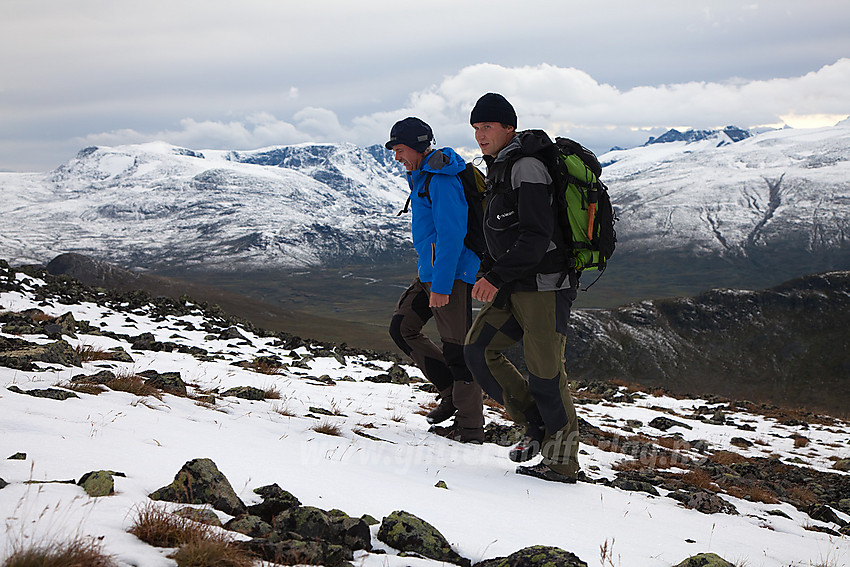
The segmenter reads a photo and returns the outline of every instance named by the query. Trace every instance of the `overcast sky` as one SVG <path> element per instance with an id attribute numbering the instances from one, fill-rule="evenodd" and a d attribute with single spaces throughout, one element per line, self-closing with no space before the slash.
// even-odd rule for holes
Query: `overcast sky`
<path id="1" fill-rule="evenodd" d="M 848 0 L 672 1 L 597 0 L 583 3 L 564 0 L 432 0 L 421 2 L 370 0 L 144 0 L 0 0 L 0 170 L 47 171 L 71 159 L 81 147 L 161 140 L 194 149 L 245 149 L 310 141 L 351 142 L 362 146 L 385 142 L 394 121 L 415 114 L 433 126 L 439 145 L 475 149 L 468 117 L 475 100 L 486 91 L 501 92 L 515 105 L 521 128 L 544 128 L 552 135 L 570 135 L 597 151 L 638 145 L 669 128 L 780 125 L 803 127 L 830 125 L 850 115 L 850 8 Z"/>

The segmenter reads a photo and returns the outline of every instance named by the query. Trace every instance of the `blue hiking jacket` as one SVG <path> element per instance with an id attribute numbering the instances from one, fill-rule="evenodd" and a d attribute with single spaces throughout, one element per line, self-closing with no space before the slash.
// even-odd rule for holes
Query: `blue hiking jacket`
<path id="1" fill-rule="evenodd" d="M 418 255 L 418 274 L 421 281 L 431 283 L 432 292 L 450 295 L 455 279 L 474 284 L 480 261 L 476 254 L 464 246 L 468 219 L 467 203 L 461 182 L 457 176 L 465 167 L 465 161 L 451 148 L 442 148 L 427 155 L 419 169 L 408 173 L 408 180 L 411 190 L 412 227 L 413 243 Z M 431 178 L 425 194 L 426 180 L 430 174 Z"/>

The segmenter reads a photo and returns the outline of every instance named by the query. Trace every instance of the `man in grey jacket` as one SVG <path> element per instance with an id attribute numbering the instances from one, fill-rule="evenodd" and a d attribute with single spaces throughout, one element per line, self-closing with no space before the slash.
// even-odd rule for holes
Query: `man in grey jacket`
<path id="1" fill-rule="evenodd" d="M 517 118 L 512 105 L 500 94 L 488 93 L 479 99 L 471 113 L 470 121 L 487 165 L 488 194 L 484 229 L 490 261 L 482 264 L 483 275 L 473 287 L 472 297 L 485 303 L 467 335 L 465 349 L 467 364 L 484 391 L 504 406 L 513 420 L 527 428 L 524 437 L 508 454 L 516 462 L 525 462 L 542 453 L 542 461 L 535 466 L 519 466 L 516 472 L 549 480 L 572 483 L 579 477 L 577 419 L 564 366 L 564 353 L 568 320 L 578 283 L 575 270 L 568 267 L 564 253 L 555 243 L 563 241 L 557 220 L 553 181 L 545 164 L 534 156 L 534 147 L 523 147 L 524 137 L 516 132 Z M 502 352 L 521 340 L 529 376 L 527 381 Z"/>

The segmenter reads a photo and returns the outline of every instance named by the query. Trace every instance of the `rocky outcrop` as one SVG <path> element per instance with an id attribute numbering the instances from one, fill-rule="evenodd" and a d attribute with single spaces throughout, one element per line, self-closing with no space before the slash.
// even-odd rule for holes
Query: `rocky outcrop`
<path id="1" fill-rule="evenodd" d="M 52 343 L 44 344 L 33 343 L 20 339 L 0 337 L 0 365 L 20 370 L 29 371 L 38 370 L 34 362 L 38 362 L 68 366 L 80 366 L 82 362 L 78 353 L 65 340 L 59 340 Z"/>

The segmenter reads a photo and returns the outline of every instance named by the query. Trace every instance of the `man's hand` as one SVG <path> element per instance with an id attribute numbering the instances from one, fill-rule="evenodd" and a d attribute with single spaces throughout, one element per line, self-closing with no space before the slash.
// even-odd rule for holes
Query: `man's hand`
<path id="1" fill-rule="evenodd" d="M 492 301 L 495 297 L 499 289 L 496 287 L 485 278 L 480 278 L 475 284 L 471 293 L 474 299 L 487 303 Z"/>
<path id="2" fill-rule="evenodd" d="M 437 293 L 432 291 L 430 294 L 429 303 L 429 308 L 436 308 L 444 306 L 448 304 L 450 296 L 449 295 Z"/>

